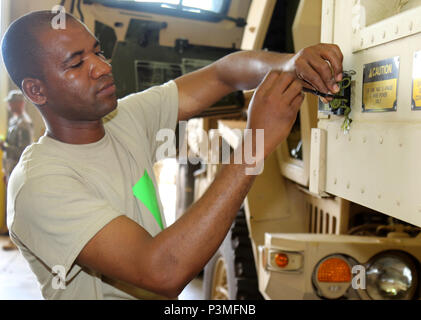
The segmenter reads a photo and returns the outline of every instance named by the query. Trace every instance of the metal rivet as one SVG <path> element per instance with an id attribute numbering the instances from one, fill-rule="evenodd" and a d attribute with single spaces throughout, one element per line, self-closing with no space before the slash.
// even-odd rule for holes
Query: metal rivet
<path id="1" fill-rule="evenodd" d="M 400 206 L 400 201 L 396 201 L 396 205 L 399 206 Z"/>
<path id="2" fill-rule="evenodd" d="M 347 183 L 347 184 L 346 188 L 349 189 L 350 189 L 350 183 Z"/>
<path id="3" fill-rule="evenodd" d="M 383 31 L 382 38 L 385 39 L 386 35 L 386 31 Z"/>
<path id="4" fill-rule="evenodd" d="M 399 32 L 399 26 L 395 26 L 395 34 L 398 34 Z"/>
<path id="5" fill-rule="evenodd" d="M 412 20 L 409 24 L 409 29 L 411 32 L 413 28 L 413 24 Z"/>
<path id="6" fill-rule="evenodd" d="M 352 139 L 350 135 L 348 138 L 349 143 L 350 142 L 351 142 Z"/>
<path id="7" fill-rule="evenodd" d="M 365 193 L 365 189 L 363 187 L 361 190 L 362 195 L 363 194 Z"/>
<path id="8" fill-rule="evenodd" d="M 379 143 L 382 144 L 383 144 L 383 140 L 384 141 L 382 136 L 381 138 L 380 136 Z"/>
<path id="9" fill-rule="evenodd" d="M 334 183 L 336 186 L 337 182 L 337 178 L 334 179 Z"/>
<path id="10" fill-rule="evenodd" d="M 364 42 L 364 39 L 362 38 L 361 37 L 360 46 L 363 46 Z"/>
<path id="11" fill-rule="evenodd" d="M 380 193 L 377 197 L 378 199 L 382 199 L 380 198 L 382 197 Z"/>
<path id="12" fill-rule="evenodd" d="M 366 143 L 367 140 L 366 137 L 363 137 L 363 143 Z"/>
<path id="13" fill-rule="evenodd" d="M 372 42 L 373 44 L 375 39 L 373 34 L 371 37 L 371 44 Z"/>

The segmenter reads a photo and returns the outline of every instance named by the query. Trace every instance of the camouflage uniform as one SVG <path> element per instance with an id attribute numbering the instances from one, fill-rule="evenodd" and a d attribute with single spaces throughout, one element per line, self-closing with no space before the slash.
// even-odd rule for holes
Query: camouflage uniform
<path id="1" fill-rule="evenodd" d="M 12 171 L 18 162 L 21 155 L 25 148 L 32 143 L 33 139 L 33 130 L 32 121 L 26 113 L 24 113 L 20 116 L 12 116 L 9 122 L 9 126 L 7 135 L 6 142 L 3 148 L 3 168 L 6 179 L 7 182 L 9 178 Z"/>

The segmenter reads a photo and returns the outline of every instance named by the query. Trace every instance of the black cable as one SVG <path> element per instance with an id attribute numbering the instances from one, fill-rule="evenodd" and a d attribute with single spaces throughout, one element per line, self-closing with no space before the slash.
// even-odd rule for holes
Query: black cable
<path id="1" fill-rule="evenodd" d="M 74 12 L 74 10 L 75 0 L 72 0 L 71 5 L 70 13 L 73 14 Z"/>
<path id="2" fill-rule="evenodd" d="M 62 6 L 63 7 L 66 1 L 67 0 L 61 0 L 60 6 Z"/>
<path id="3" fill-rule="evenodd" d="M 81 5 L 81 1 L 83 0 L 78 0 L 77 7 L 78 13 L 79 11 L 80 19 L 83 23 L 84 21 L 84 16 L 82 12 Z"/>

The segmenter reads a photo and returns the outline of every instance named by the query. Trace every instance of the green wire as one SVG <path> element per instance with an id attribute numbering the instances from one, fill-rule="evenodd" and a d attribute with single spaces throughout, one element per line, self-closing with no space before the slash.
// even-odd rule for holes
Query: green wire
<path id="1" fill-rule="evenodd" d="M 333 100 L 329 103 L 332 109 L 336 110 L 340 108 L 345 109 L 344 112 L 345 119 L 341 127 L 344 132 L 344 133 L 348 133 L 350 129 L 350 125 L 352 121 L 352 120 L 349 116 L 351 110 L 348 99 L 340 98 L 338 98 Z M 347 88 L 351 85 L 351 77 L 347 77 L 342 80 L 342 81 L 338 82 L 338 84 L 340 88 L 340 92 Z"/>

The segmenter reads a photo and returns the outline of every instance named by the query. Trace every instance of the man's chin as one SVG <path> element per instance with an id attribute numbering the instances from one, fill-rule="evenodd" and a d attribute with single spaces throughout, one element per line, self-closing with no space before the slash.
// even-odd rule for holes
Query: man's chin
<path id="1" fill-rule="evenodd" d="M 114 111 L 117 107 L 118 105 L 117 98 L 114 96 L 112 99 L 111 97 L 105 101 L 101 104 L 102 116 L 103 117 Z"/>
<path id="2" fill-rule="evenodd" d="M 117 96 L 115 94 L 111 97 L 110 97 L 112 108 L 112 110 L 116 109 L 116 108 L 118 104 Z"/>

